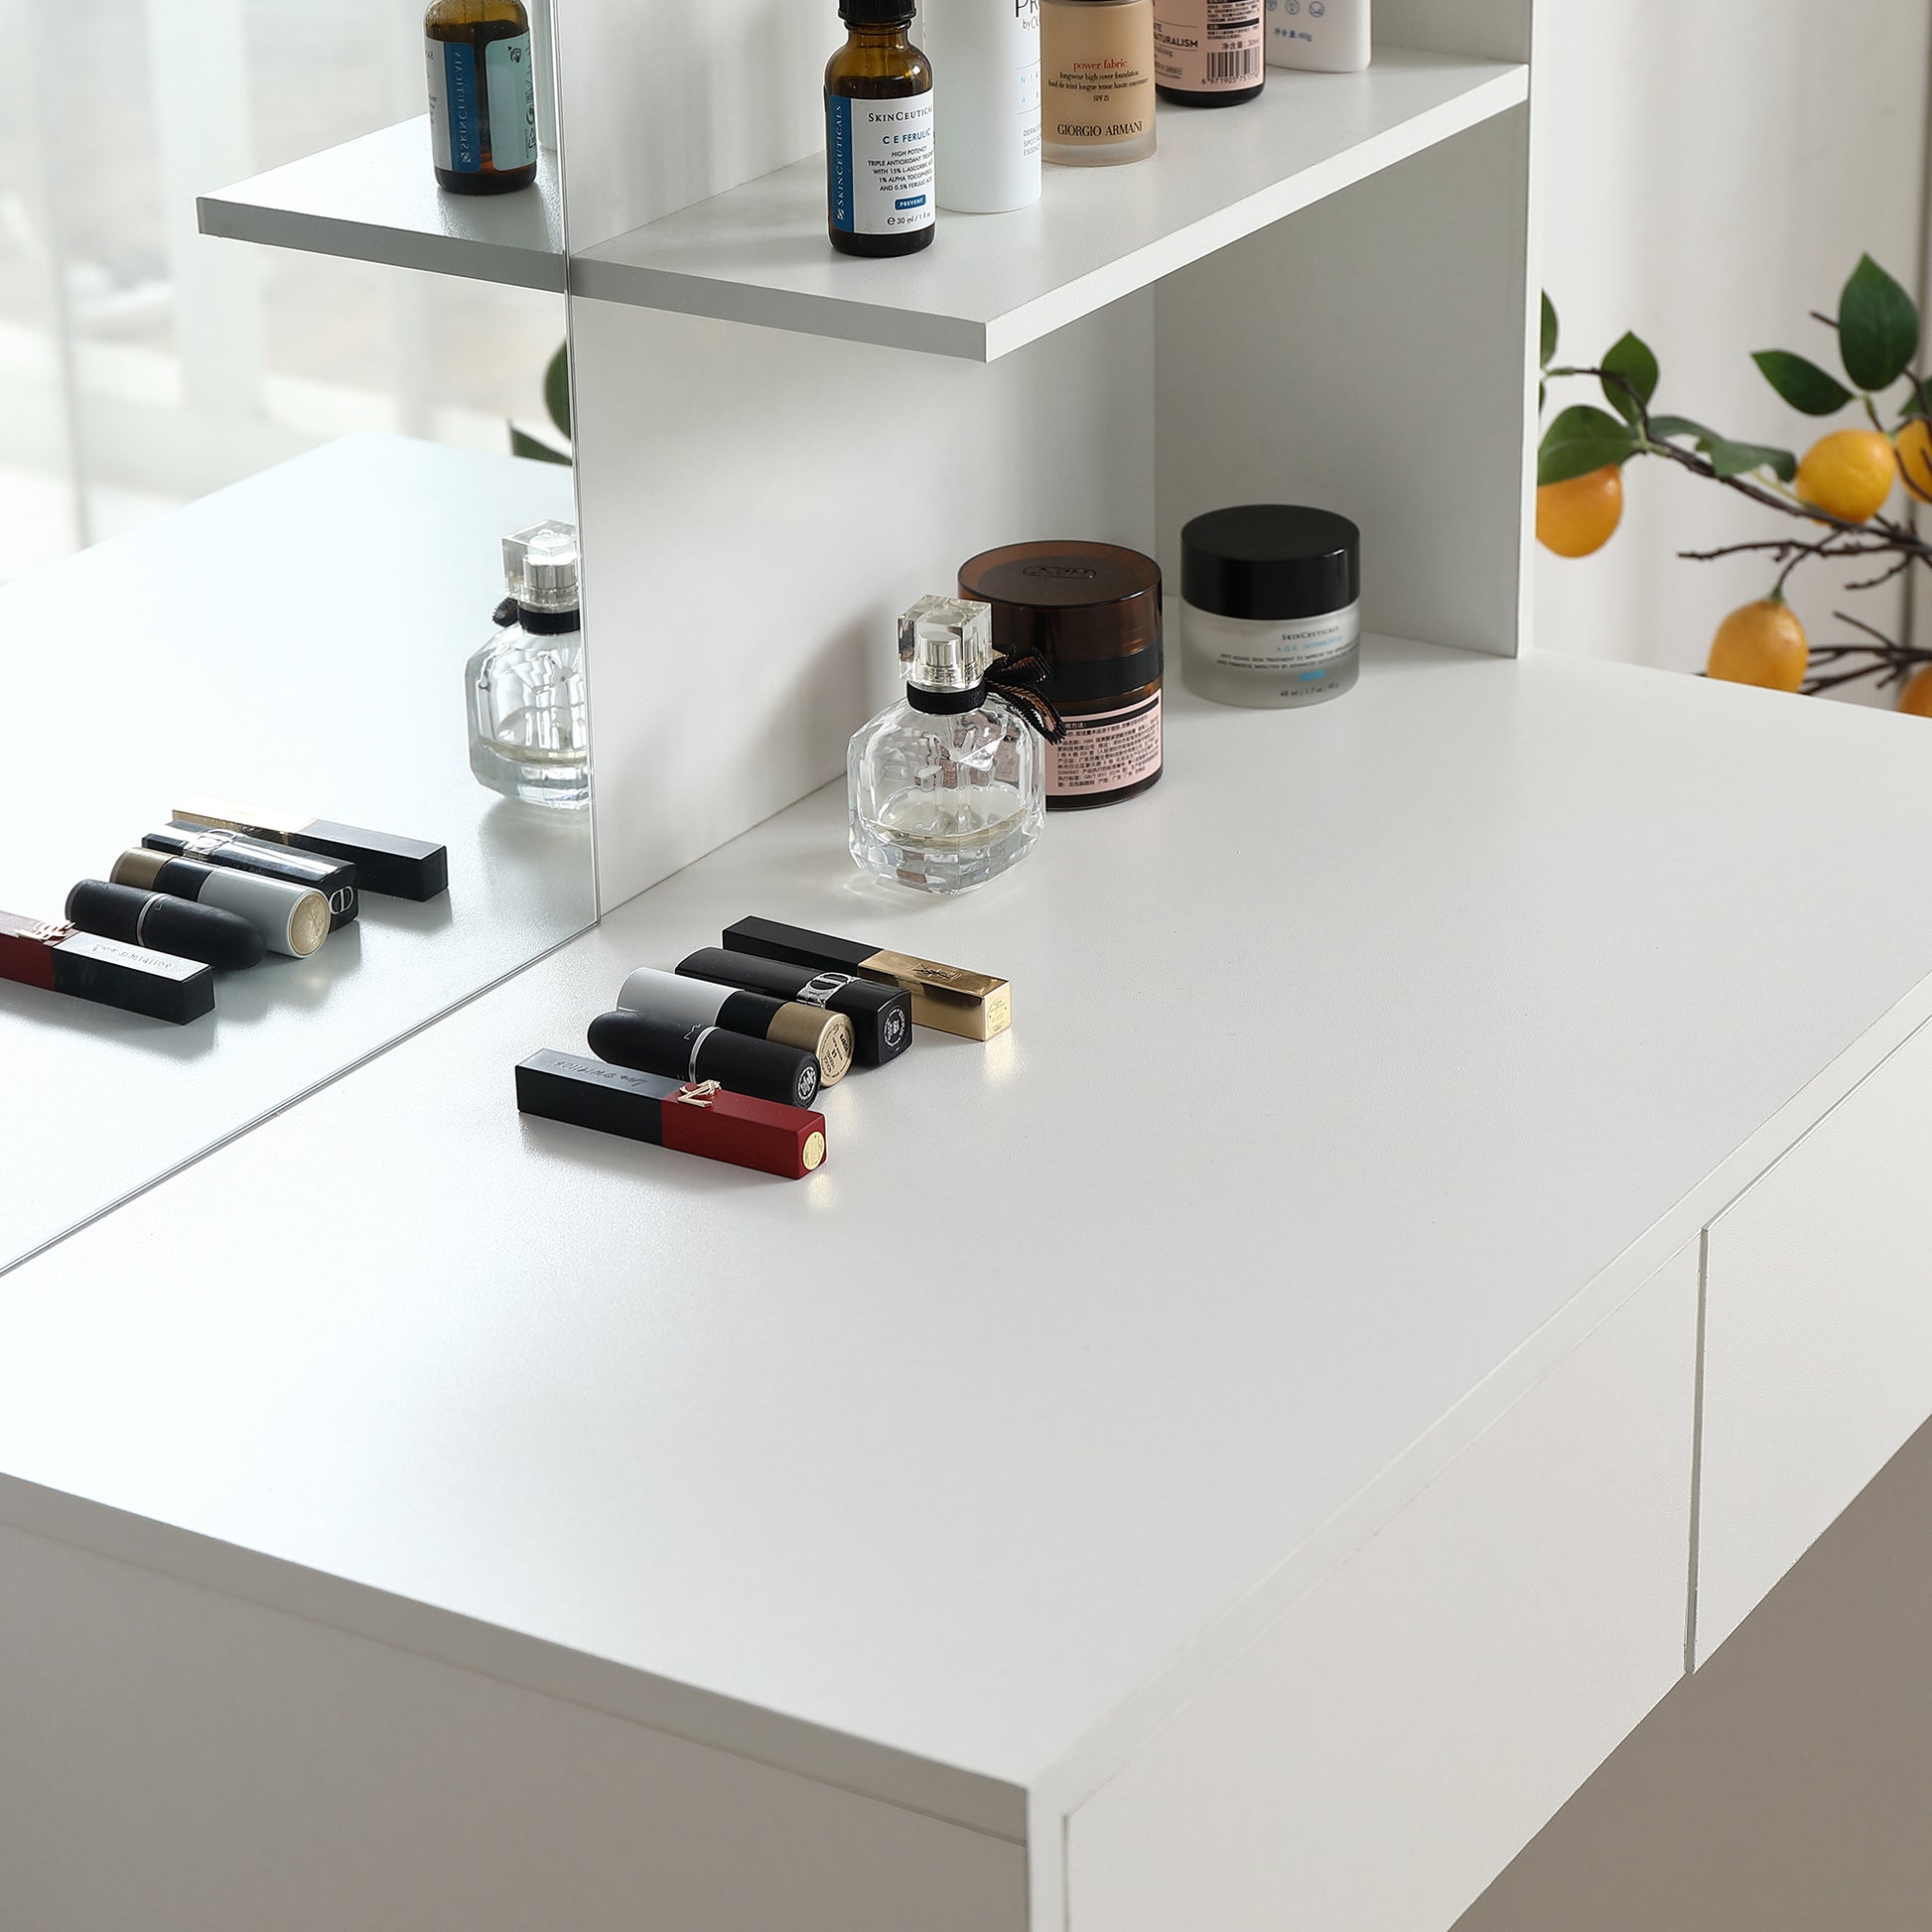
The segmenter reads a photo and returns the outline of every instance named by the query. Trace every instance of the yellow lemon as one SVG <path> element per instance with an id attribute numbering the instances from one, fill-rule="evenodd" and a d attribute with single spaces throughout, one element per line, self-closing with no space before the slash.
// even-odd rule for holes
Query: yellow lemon
<path id="1" fill-rule="evenodd" d="M 1876 429 L 1846 429 L 1825 436 L 1811 448 L 1798 468 L 1796 484 L 1799 497 L 1833 516 L 1850 523 L 1863 523 L 1883 506 L 1897 479 L 1896 461 L 1889 440 Z"/>
<path id="2" fill-rule="evenodd" d="M 1554 553 L 1567 558 L 1580 558 L 1592 554 L 1606 544 L 1618 527 L 1625 506 L 1621 471 L 1614 464 L 1572 480 L 1538 488 L 1536 524 L 1538 540 Z"/>
<path id="3" fill-rule="evenodd" d="M 1915 418 L 1900 431 L 1896 445 L 1898 467 L 1908 491 L 1920 502 L 1932 502 L 1932 427 L 1924 418 Z"/>
<path id="4" fill-rule="evenodd" d="M 1788 692 L 1800 690 L 1808 667 L 1808 641 L 1800 620 L 1782 600 L 1766 599 L 1741 607 L 1724 620 L 1715 636 L 1707 668 L 1710 678 Z"/>
<path id="5" fill-rule="evenodd" d="M 1918 670 L 1907 683 L 1898 701 L 1897 710 L 1907 714 L 1932 718 L 1932 664 Z"/>

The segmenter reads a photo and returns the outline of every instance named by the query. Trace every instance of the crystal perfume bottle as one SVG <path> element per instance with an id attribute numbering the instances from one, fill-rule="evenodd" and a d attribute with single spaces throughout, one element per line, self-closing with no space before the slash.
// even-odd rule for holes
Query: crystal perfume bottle
<path id="1" fill-rule="evenodd" d="M 851 740 L 848 759 L 851 852 L 858 867 L 882 880 L 933 894 L 953 894 L 984 885 L 1023 860 L 1037 837 L 1043 814 L 1043 756 L 1035 725 L 1025 713 L 987 683 L 994 666 L 990 606 L 926 596 L 899 619 L 899 650 L 906 696 L 872 720 Z"/>
<path id="2" fill-rule="evenodd" d="M 481 783 L 515 799 L 560 808 L 580 808 L 589 798 L 589 720 L 579 609 L 577 531 L 568 523 L 548 520 L 502 540 L 506 587 L 515 605 L 514 617 L 467 664 L 470 766 Z"/>

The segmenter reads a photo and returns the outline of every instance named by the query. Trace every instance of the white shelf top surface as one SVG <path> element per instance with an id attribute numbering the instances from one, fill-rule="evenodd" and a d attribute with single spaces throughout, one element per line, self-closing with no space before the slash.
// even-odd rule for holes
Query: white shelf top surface
<path id="1" fill-rule="evenodd" d="M 935 243 L 915 256 L 874 261 L 836 254 L 825 236 L 824 158 L 818 154 L 574 256 L 571 287 L 586 297 L 990 361 L 1527 98 L 1528 71 L 1520 66 L 1379 47 L 1371 69 L 1351 75 L 1271 70 L 1263 96 L 1234 110 L 1202 111 L 1162 104 L 1157 157 L 1125 167 L 1046 167 L 1043 198 L 1034 207 L 996 216 L 941 213 Z"/>
<path id="2" fill-rule="evenodd" d="M 1718 1207 L 1746 1143 L 1867 1040 L 1931 995 L 1932 899 L 1908 889 L 1932 837 L 1932 730 L 1922 722 L 1548 655 L 1519 663 L 1382 644 L 1352 696 L 1302 715 L 1215 710 L 1174 692 L 1166 779 L 1139 802 L 1054 818 L 1024 869 L 964 900 L 930 904 L 855 877 L 833 786 L 614 912 L 593 932 L 16 1272 L 0 1310 L 0 1513 L 330 1619 L 368 1586 L 358 1627 L 996 1830 L 1018 1831 L 1026 1794 L 1190 1658 L 1211 1666 L 1232 1612 L 1390 1470 L 1420 1489 L 1414 1447 L 1446 1426 L 1482 1427 L 1472 1394 L 1508 1359 L 1540 1375 L 1567 1348 L 1562 1313 L 1605 1280 L 1630 1290 Z M 670 963 L 753 911 L 1013 978 L 1015 1030 L 988 1045 L 922 1033 L 908 1057 L 827 1094 L 828 1164 L 794 1184 L 516 1115 L 510 1068 L 540 1046 L 576 1047 L 630 966 Z"/>
<path id="3" fill-rule="evenodd" d="M 561 293 L 565 286 L 562 218 L 555 155 L 541 153 L 537 181 L 529 190 L 494 196 L 466 196 L 441 190 L 434 179 L 425 114 L 198 198 L 199 224 L 206 234 Z"/>
<path id="4" fill-rule="evenodd" d="M 221 795 L 447 844 L 451 892 L 423 904 L 374 896 L 307 961 L 274 956 L 247 972 L 218 974 L 215 1013 L 179 1027 L 0 979 L 0 1269 L 577 931 L 594 917 L 587 814 L 546 814 L 480 787 L 468 769 L 463 665 L 485 637 L 501 588 L 499 536 L 545 516 L 573 517 L 571 473 L 558 467 L 365 434 L 334 443 L 0 590 L 0 656 L 59 663 L 60 748 L 23 787 L 27 822 L 0 871 L 0 906 L 56 919 L 76 880 L 105 877 L 118 853 L 169 822 L 171 805 L 191 793 Z"/>

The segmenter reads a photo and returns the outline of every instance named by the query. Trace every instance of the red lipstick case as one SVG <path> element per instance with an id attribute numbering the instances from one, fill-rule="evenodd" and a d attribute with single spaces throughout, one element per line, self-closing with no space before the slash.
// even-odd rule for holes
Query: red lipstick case
<path id="1" fill-rule="evenodd" d="M 518 1111 L 790 1178 L 801 1178 L 822 1164 L 826 1151 L 824 1118 L 818 1113 L 716 1088 L 712 1083 L 689 1083 L 547 1048 L 517 1065 L 515 1072 Z"/>
<path id="2" fill-rule="evenodd" d="M 213 973 L 207 964 L 149 950 L 117 939 L 79 931 L 69 922 L 37 920 L 0 911 L 0 978 L 64 994 L 175 1024 L 188 1024 L 213 1010 Z"/>

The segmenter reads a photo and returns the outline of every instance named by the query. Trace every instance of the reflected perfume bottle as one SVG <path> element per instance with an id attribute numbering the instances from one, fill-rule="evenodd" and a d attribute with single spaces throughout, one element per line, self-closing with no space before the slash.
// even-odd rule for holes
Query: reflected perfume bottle
<path id="1" fill-rule="evenodd" d="M 1044 811 L 1043 756 L 1034 723 L 987 682 L 997 659 L 992 647 L 990 606 L 927 596 L 899 620 L 899 653 L 906 684 L 905 698 L 878 715 L 851 740 L 848 759 L 850 849 L 859 868 L 884 881 L 934 894 L 955 894 L 986 884 L 1024 859 L 1037 838 Z"/>
<path id="2" fill-rule="evenodd" d="M 579 809 L 589 798 L 589 717 L 579 610 L 579 557 L 576 530 L 568 523 L 550 520 L 503 539 L 505 581 L 515 614 L 467 665 L 471 769 L 480 782 L 509 797 L 546 806 Z"/>

